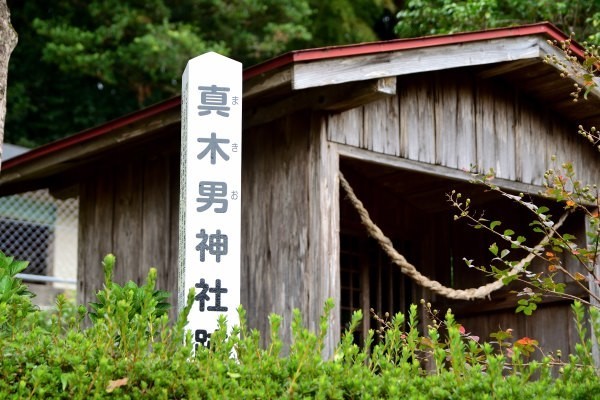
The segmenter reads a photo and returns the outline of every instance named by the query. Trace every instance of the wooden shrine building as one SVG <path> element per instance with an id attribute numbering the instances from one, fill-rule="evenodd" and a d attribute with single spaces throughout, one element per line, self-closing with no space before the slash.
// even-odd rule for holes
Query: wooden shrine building
<path id="1" fill-rule="evenodd" d="M 374 308 L 378 313 L 402 311 L 423 297 L 441 309 L 451 306 L 464 326 L 479 335 L 512 327 L 516 335 L 534 337 L 548 348 L 569 352 L 575 341 L 568 302 L 548 299 L 531 318 L 515 314 L 516 295 L 504 288 L 483 301 L 452 301 L 433 295 L 403 276 L 377 244 L 369 238 L 354 209 L 339 186 L 339 172 L 343 173 L 376 222 L 403 255 L 426 276 L 454 288 L 476 287 L 490 280 L 484 274 L 465 265 L 462 258 L 473 259 L 479 266 L 490 261 L 489 244 L 497 240 L 452 219 L 455 213 L 445 197 L 452 189 L 472 197 L 473 207 L 520 233 L 529 233 L 530 214 L 467 180 L 470 166 L 497 171 L 496 184 L 507 190 L 536 195 L 542 189 L 544 171 L 552 166 L 552 155 L 560 162 L 571 161 L 583 182 L 600 183 L 600 158 L 598 152 L 576 132 L 578 124 L 600 126 L 600 96 L 596 90 L 577 104 L 570 99 L 574 80 L 561 78 L 554 65 L 543 62 L 547 56 L 563 57 L 547 40 L 563 40 L 567 36 L 548 23 L 469 33 L 296 51 L 247 69 L 244 74 L 242 249 L 242 299 L 251 326 L 267 332 L 269 312 L 284 314 L 284 334 L 288 340 L 291 310 L 299 307 L 309 327 L 316 329 L 326 298 L 336 300 L 327 349 L 332 350 L 352 310 Z M 177 285 L 180 119 L 180 98 L 174 98 L 42 147 L 4 163 L 0 177 L 1 196 L 48 186 L 55 196 L 80 196 L 78 294 L 80 301 L 90 301 L 103 282 L 100 260 L 109 251 L 117 255 L 116 281 L 143 280 L 149 267 L 158 267 L 160 287 L 175 292 Z M 585 220 L 575 214 L 565 227 L 584 239 Z M 364 329 L 374 326 L 367 317 Z M 557 320 L 568 329 L 556 329 Z M 567 290 L 578 293 L 571 283 Z"/>

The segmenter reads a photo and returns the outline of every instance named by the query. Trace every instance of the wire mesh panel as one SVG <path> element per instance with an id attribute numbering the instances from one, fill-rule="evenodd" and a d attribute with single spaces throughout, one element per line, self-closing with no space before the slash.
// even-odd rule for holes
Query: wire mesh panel
<path id="1" fill-rule="evenodd" d="M 30 262 L 28 268 L 22 273 L 47 277 L 57 277 L 67 281 L 72 281 L 76 279 L 77 263 L 78 201 L 77 197 L 63 200 L 56 199 L 46 190 L 41 190 L 0 198 L 0 250 L 6 254 L 21 260 L 26 260 Z"/>

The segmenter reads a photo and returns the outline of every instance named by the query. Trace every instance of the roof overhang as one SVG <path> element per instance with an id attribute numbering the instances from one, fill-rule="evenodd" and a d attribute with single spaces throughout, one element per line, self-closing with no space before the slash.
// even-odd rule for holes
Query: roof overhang
<path id="1" fill-rule="evenodd" d="M 403 73 L 423 72 L 439 69 L 452 68 L 444 62 L 439 66 L 433 65 L 435 61 L 464 50 L 477 52 L 474 59 L 472 54 L 455 62 L 457 67 L 523 59 L 538 57 L 547 50 L 547 46 L 541 51 L 533 44 L 516 45 L 524 37 L 539 37 L 549 47 L 547 40 L 563 41 L 569 37 L 549 22 L 535 24 L 470 32 L 405 39 L 294 51 L 245 70 L 244 79 L 248 84 L 244 95 L 252 96 L 281 85 L 288 85 L 293 89 L 301 89 L 321 85 L 341 83 L 348 80 L 335 77 L 338 72 L 346 72 L 351 61 L 354 69 L 360 61 L 374 63 L 364 71 L 373 78 L 389 76 L 387 69 L 381 69 L 382 63 L 389 63 L 393 61 L 412 61 L 411 70 Z M 339 63 L 332 72 L 327 71 L 325 76 L 316 81 L 312 75 L 312 68 L 306 66 L 329 66 Z M 574 42 L 573 51 L 577 56 L 583 56 L 583 49 Z M 487 43 L 482 50 L 491 53 L 481 58 L 482 42 Z M 424 59 L 432 54 L 435 58 L 431 60 Z M 401 72 L 404 66 L 400 65 L 396 70 Z M 492 48 L 496 45 L 504 46 L 497 49 Z M 440 46 L 444 46 L 444 52 L 439 51 Z M 349 61 L 340 63 L 340 58 Z M 394 54 L 403 54 L 394 58 Z"/>
<path id="2" fill-rule="evenodd" d="M 395 94 L 395 77 L 409 74 L 463 67 L 488 66 L 481 74 L 483 78 L 514 75 L 514 79 L 532 79 L 545 74 L 554 82 L 562 81 L 553 65 L 543 63 L 547 56 L 564 57 L 548 40 L 564 41 L 568 37 L 549 22 L 531 25 L 457 34 L 294 51 L 250 68 L 244 71 L 244 128 L 274 119 L 285 113 L 307 107 L 331 110 L 350 108 L 371 100 L 375 97 Z M 108 151 L 118 146 L 148 137 L 180 123 L 180 96 L 171 99 L 33 150 L 4 163 L 0 176 L 0 195 L 9 194 L 23 189 L 41 185 L 45 178 L 73 168 L 96 154 Z M 552 95 L 566 102 L 559 105 L 567 116 L 575 110 L 568 96 L 573 81 L 563 79 L 559 89 L 547 90 L 542 86 L 536 95 L 542 98 Z M 600 95 L 597 90 L 592 93 L 595 102 L 587 107 L 577 107 L 577 119 L 600 120 L 598 101 Z M 583 56 L 583 49 L 574 42 L 572 49 L 575 55 Z"/>

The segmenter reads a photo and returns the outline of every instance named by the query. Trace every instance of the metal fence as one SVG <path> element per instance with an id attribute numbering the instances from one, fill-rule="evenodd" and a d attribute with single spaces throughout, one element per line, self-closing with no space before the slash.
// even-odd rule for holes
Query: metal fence
<path id="1" fill-rule="evenodd" d="M 68 289 L 75 289 L 77 268 L 78 198 L 70 198 L 63 200 L 54 198 L 47 190 L 39 190 L 6 197 L 0 198 L 0 250 L 16 259 L 30 261 L 29 267 L 19 276 L 26 281 L 37 282 L 52 282 L 53 286 Z"/>

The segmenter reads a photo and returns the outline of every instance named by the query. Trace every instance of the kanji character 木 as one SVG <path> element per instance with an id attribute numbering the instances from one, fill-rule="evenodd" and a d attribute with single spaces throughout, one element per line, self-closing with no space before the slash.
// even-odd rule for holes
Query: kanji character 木
<path id="1" fill-rule="evenodd" d="M 231 141 L 228 139 L 218 139 L 215 132 L 212 132 L 210 138 L 198 138 L 197 141 L 201 143 L 207 143 L 207 145 L 203 151 L 199 154 L 198 154 L 197 158 L 201 160 L 210 152 L 210 161 L 212 165 L 216 164 L 216 158 L 217 152 L 225 161 L 229 160 L 229 156 L 221 149 L 220 144 L 227 144 Z"/>

